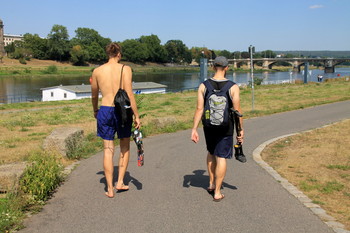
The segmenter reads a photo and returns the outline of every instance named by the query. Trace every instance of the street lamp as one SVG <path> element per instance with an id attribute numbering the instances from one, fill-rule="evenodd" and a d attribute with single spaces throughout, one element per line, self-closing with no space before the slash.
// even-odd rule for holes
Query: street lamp
<path id="1" fill-rule="evenodd" d="M 255 53 L 255 47 L 251 45 L 250 45 L 248 49 L 250 56 L 250 68 L 251 78 L 252 94 L 252 111 L 254 111 L 254 84 L 253 67 L 253 53 Z"/>

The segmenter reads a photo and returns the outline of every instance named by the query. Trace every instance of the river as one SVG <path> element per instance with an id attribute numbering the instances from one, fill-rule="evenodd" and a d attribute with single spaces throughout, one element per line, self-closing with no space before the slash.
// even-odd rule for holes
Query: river
<path id="1" fill-rule="evenodd" d="M 0 103 L 7 103 L 33 101 L 41 101 L 41 88 L 61 85 L 72 85 L 89 84 L 89 76 L 82 76 L 80 77 L 28 77 L 4 77 L 0 78 Z M 132 81 L 139 82 L 154 82 L 167 85 L 167 92 L 174 92 L 189 89 L 197 88 L 200 82 L 199 73 L 185 73 L 180 73 L 143 74 L 135 74 Z M 262 84 L 278 83 L 294 81 L 295 80 L 303 80 L 303 73 L 291 72 L 269 72 L 267 71 L 263 73 L 254 73 L 254 79 L 263 79 Z M 341 76 L 350 76 L 350 68 L 336 68 L 335 73 L 326 73 L 322 70 L 311 70 L 309 76 L 308 80 L 315 83 L 319 74 L 323 75 L 323 79 L 329 78 L 333 78 Z M 227 78 L 239 84 L 248 84 L 250 80 L 250 73 L 244 73 L 228 72 Z M 208 72 L 208 77 L 212 76 L 212 72 Z"/>

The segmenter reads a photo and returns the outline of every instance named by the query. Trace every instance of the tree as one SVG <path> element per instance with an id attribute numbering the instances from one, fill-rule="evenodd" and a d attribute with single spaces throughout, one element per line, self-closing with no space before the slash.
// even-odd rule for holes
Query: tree
<path id="1" fill-rule="evenodd" d="M 165 62 L 167 58 L 167 53 L 164 47 L 160 44 L 161 42 L 158 36 L 151 34 L 153 35 L 147 36 L 141 36 L 139 40 L 142 43 L 146 45 L 148 54 L 148 61 L 155 62 Z"/>
<path id="2" fill-rule="evenodd" d="M 70 51 L 71 59 L 70 57 L 71 62 L 75 65 L 85 65 L 87 60 L 89 59 L 89 53 L 85 50 L 79 45 L 74 45 Z"/>
<path id="3" fill-rule="evenodd" d="M 42 38 L 37 34 L 32 35 L 32 34 L 27 33 L 23 35 L 24 47 L 31 50 L 34 58 L 41 59 L 45 59 L 48 57 L 47 50 L 48 52 L 47 39 Z"/>
<path id="4" fill-rule="evenodd" d="M 126 40 L 121 43 L 123 52 L 123 59 L 124 59 L 131 62 L 138 63 L 143 63 L 147 60 L 148 56 L 147 47 L 145 44 L 140 42 L 140 41 L 132 39 L 127 39 L 129 40 Z"/>
<path id="5" fill-rule="evenodd" d="M 67 60 L 69 56 L 69 37 L 68 33 L 67 28 L 61 25 L 54 25 L 48 35 L 48 50 L 49 54 L 48 54 L 50 59 L 62 61 L 63 60 Z"/>
<path id="6" fill-rule="evenodd" d="M 223 50 L 219 51 L 216 51 L 216 52 L 218 56 L 223 56 L 227 58 L 227 59 L 231 58 L 232 53 L 227 50 Z"/>
<path id="7" fill-rule="evenodd" d="M 101 45 L 96 42 L 92 42 L 89 46 L 85 47 L 86 50 L 88 54 L 88 60 L 91 62 L 96 63 L 100 63 L 107 60 L 107 56 L 105 52 L 105 49 L 101 47 Z"/>
<path id="8" fill-rule="evenodd" d="M 263 58 L 275 58 L 276 57 L 276 53 L 275 53 L 271 50 L 264 50 L 266 51 L 262 51 L 261 54 Z"/>
<path id="9" fill-rule="evenodd" d="M 79 28 L 75 30 L 76 35 L 71 41 L 72 46 L 79 45 L 83 48 L 82 49 L 88 53 L 88 61 L 92 62 L 96 62 L 99 63 L 106 60 L 107 58 L 105 53 L 105 49 L 108 44 L 112 42 L 109 38 L 105 38 L 100 35 L 96 30 L 88 28 Z"/>
<path id="10" fill-rule="evenodd" d="M 184 43 L 180 40 L 169 40 L 164 46 L 168 54 L 168 59 L 166 60 L 177 63 L 181 63 L 185 62 L 187 63 L 191 63 L 192 59 L 192 55 L 191 53 Z"/>

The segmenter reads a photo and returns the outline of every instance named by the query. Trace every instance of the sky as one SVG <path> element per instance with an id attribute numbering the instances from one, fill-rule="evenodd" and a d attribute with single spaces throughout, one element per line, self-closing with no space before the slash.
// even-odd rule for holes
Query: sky
<path id="1" fill-rule="evenodd" d="M 258 51 L 271 50 L 275 51 L 322 50 L 350 51 L 350 0 L 208 0 L 98 0 L 80 0 L 0 0 L 0 18 L 4 23 L 4 34 L 21 34 L 30 33 L 45 37 L 50 33 L 53 25 L 58 24 L 67 27 L 71 39 L 75 34 L 75 30 L 80 27 L 90 28 L 98 31 L 101 36 L 109 38 L 113 41 L 121 42 L 127 39 L 135 39 L 147 35 L 157 35 L 163 45 L 169 40 L 181 40 L 188 48 L 195 47 L 206 47 L 213 50 L 246 51 L 251 44 Z"/>

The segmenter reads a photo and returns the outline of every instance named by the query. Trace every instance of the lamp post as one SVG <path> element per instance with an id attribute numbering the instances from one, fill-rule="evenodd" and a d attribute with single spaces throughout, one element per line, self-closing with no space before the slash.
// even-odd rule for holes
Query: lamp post
<path id="1" fill-rule="evenodd" d="M 250 45 L 248 49 L 250 54 L 250 67 L 251 79 L 252 95 L 252 111 L 254 111 L 254 83 L 253 66 L 253 53 L 255 53 L 255 47 L 251 45 Z"/>

